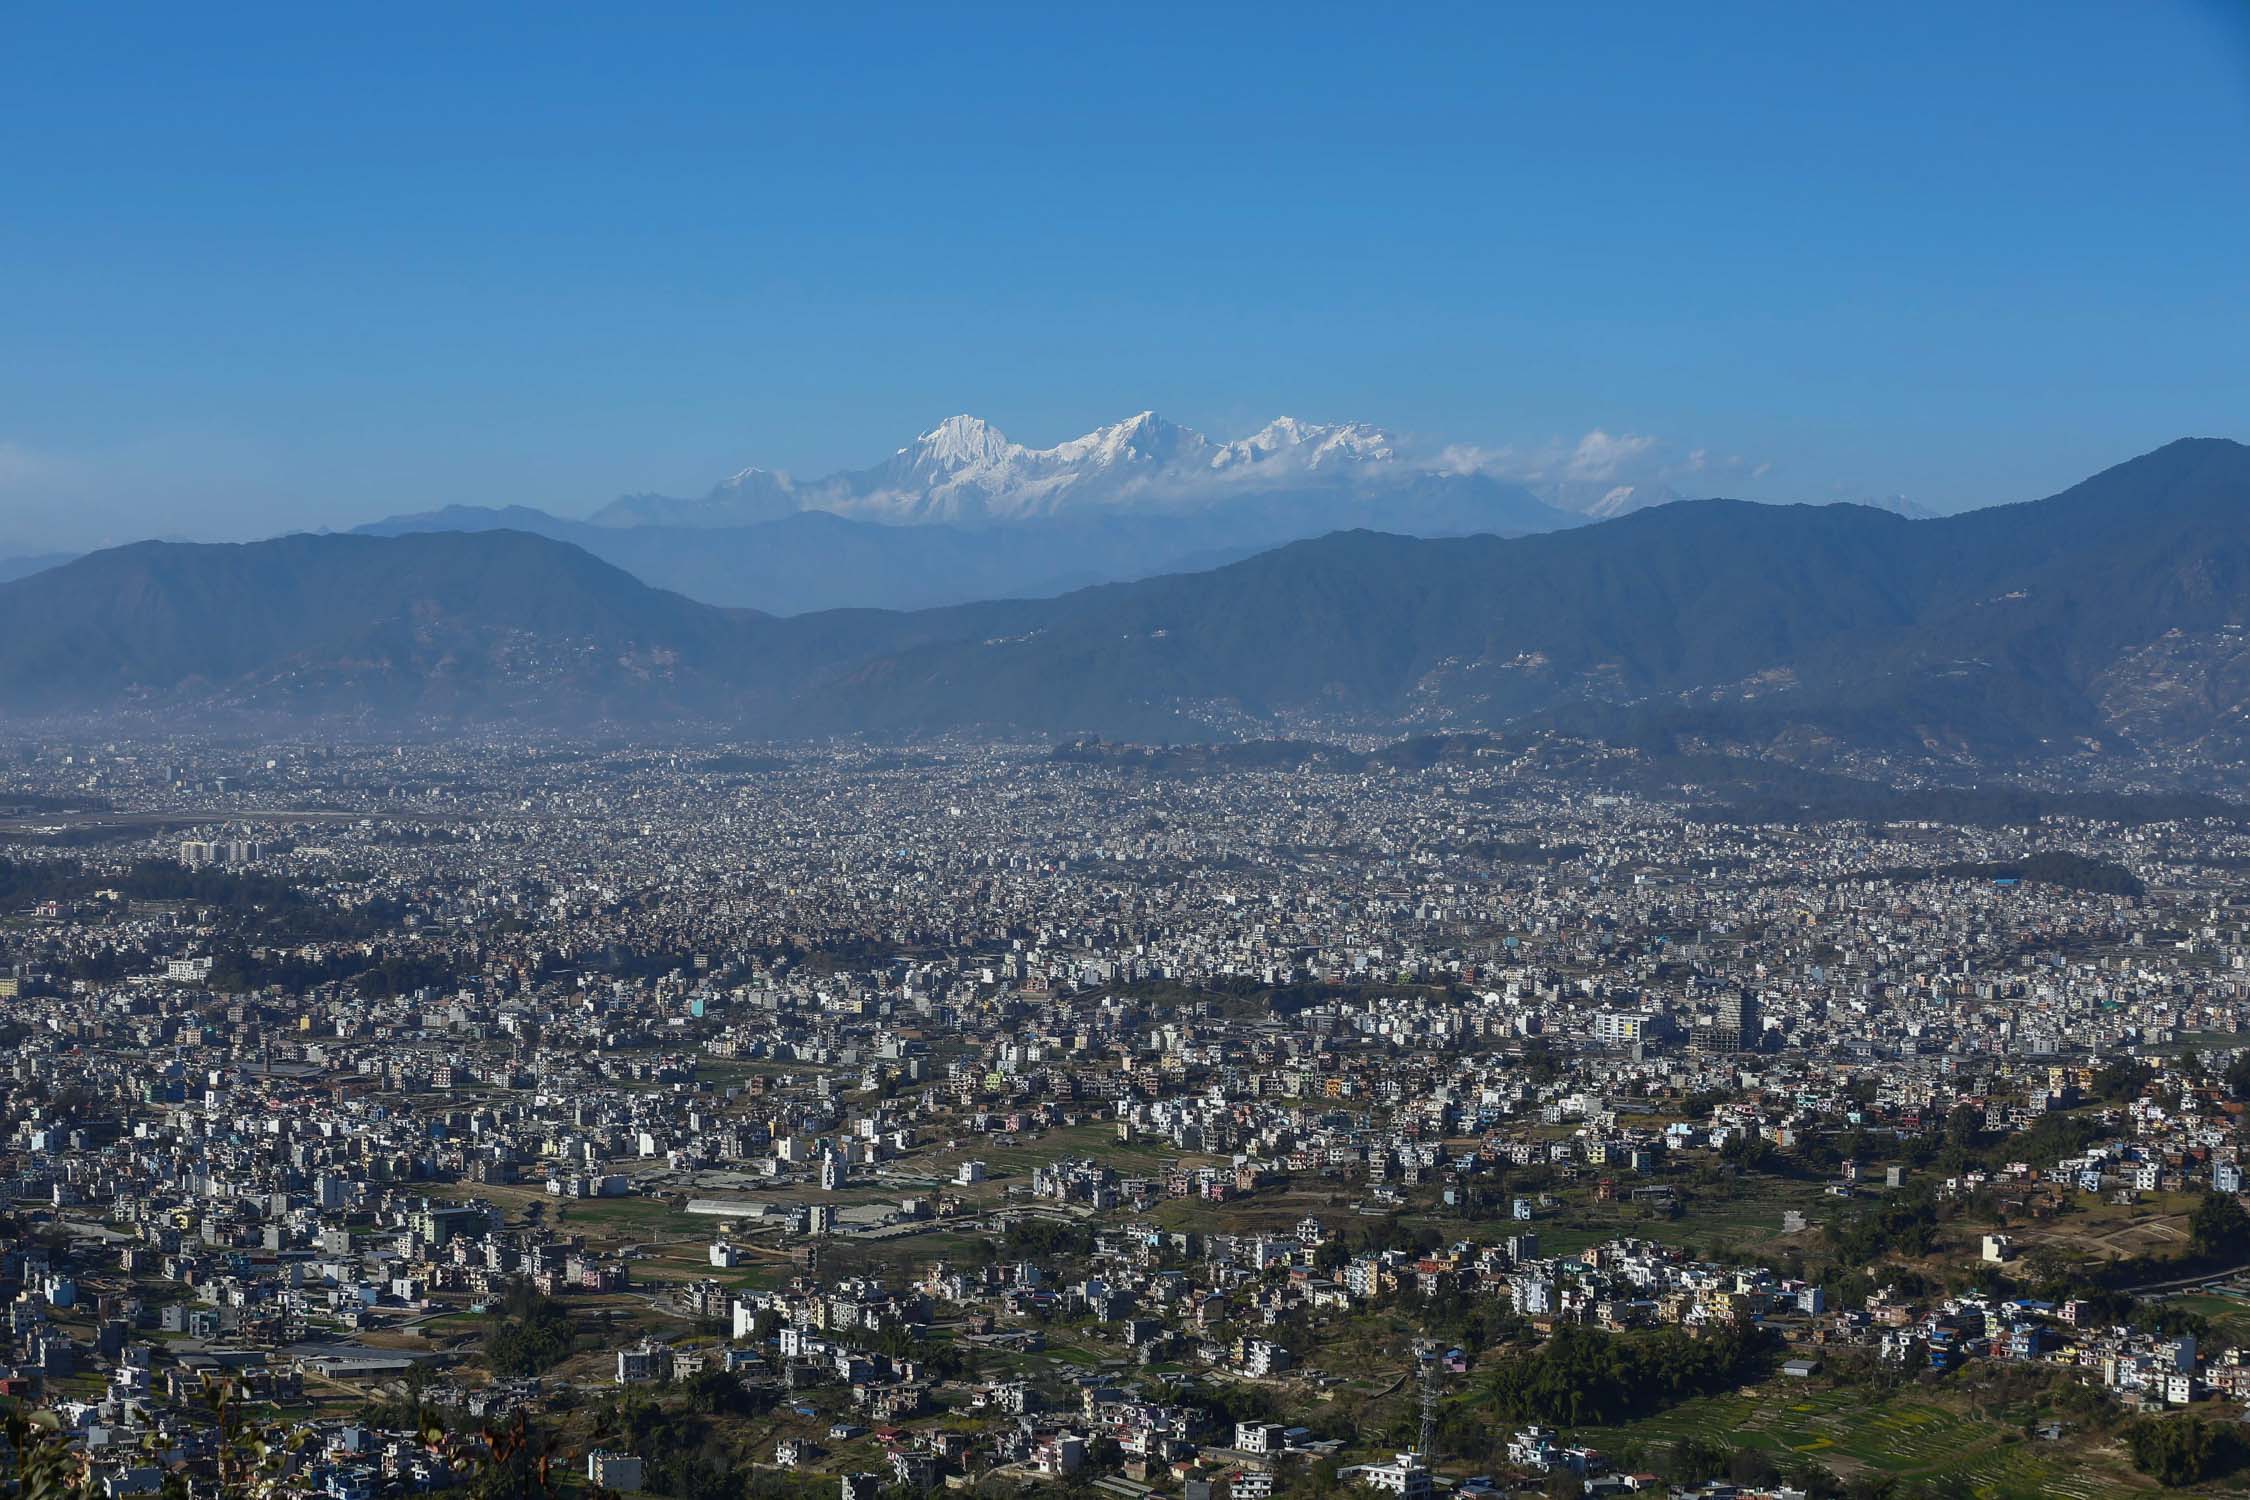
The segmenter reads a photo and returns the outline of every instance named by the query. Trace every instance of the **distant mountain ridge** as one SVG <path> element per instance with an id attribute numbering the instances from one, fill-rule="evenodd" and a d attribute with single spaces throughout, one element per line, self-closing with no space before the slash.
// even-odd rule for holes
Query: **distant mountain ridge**
<path id="1" fill-rule="evenodd" d="M 37 573 L 70 561 L 79 554 L 71 553 L 47 553 L 10 556 L 0 559 L 0 584 Z"/>
<path id="2" fill-rule="evenodd" d="M 707 603 L 789 614 L 848 607 L 930 608 L 1004 596 L 1042 598 L 1095 584 L 1216 565 L 1295 538 L 1288 526 L 1262 527 L 1250 516 L 1214 524 L 1203 517 L 1114 516 L 983 529 L 945 525 L 891 526 L 815 510 L 748 525 L 709 528 L 662 525 L 607 527 L 562 519 L 529 507 L 454 507 L 367 524 L 354 534 L 378 536 L 516 530 L 572 543 L 649 583 Z"/>
<path id="3" fill-rule="evenodd" d="M 948 418 L 877 466 L 802 483 L 768 470 L 744 469 L 699 499 L 623 496 L 586 521 L 569 521 L 529 507 L 456 507 L 388 518 L 356 529 L 366 535 L 511 528 L 567 540 L 655 584 L 707 602 L 790 614 L 840 606 L 930 607 L 999 596 L 1048 597 L 1091 584 L 1134 579 L 1232 559 L 1330 531 L 1363 528 L 1420 536 L 1517 535 L 1580 523 L 1521 489 L 1483 475 L 1447 473 L 1402 460 L 1391 435 L 1364 424 L 1313 424 L 1282 417 L 1244 440 L 1219 443 L 1146 412 L 1049 449 L 1027 449 L 972 416 Z"/>
<path id="4" fill-rule="evenodd" d="M 1537 491 L 1487 472 L 1455 450 L 1424 460 L 1380 426 L 1278 418 L 1246 437 L 1222 442 L 1145 411 L 1045 449 L 1025 447 L 973 415 L 944 419 L 878 464 L 805 481 L 765 468 L 744 468 L 697 498 L 624 495 L 581 522 L 523 506 L 460 506 L 384 518 L 355 529 L 364 534 L 515 528 L 570 541 L 654 584 L 709 603 L 791 614 L 841 607 L 925 608 L 998 597 L 1047 598 L 1081 587 L 1217 565 L 1297 540 L 1355 528 L 1418 537 L 1519 536 L 1563 529 L 1682 500 L 1670 485 L 1605 478 L 1606 462 L 1545 475 Z M 1923 514 L 1897 499 L 1884 507 Z M 1640 439 L 1616 445 L 1638 453 Z"/>
<path id="5" fill-rule="evenodd" d="M 1633 743 L 1764 748 L 1817 757 L 1828 746 L 1964 759 L 2126 754 L 2241 767 L 2250 736 L 2250 447 L 2199 438 L 2170 444 L 2045 500 L 1919 522 L 1867 507 L 1681 502 L 1547 535 L 1423 540 L 1358 530 L 1290 544 L 1216 569 L 1022 599 L 913 611 L 837 610 L 783 618 L 712 608 L 656 589 L 566 543 L 513 531 L 283 539 L 231 548 L 146 544 L 96 554 L 0 588 L 0 711 L 9 717 L 143 705 L 175 713 L 305 713 L 710 723 L 759 734 L 1095 733 L 1160 742 L 1338 729 L 1439 731 L 1542 724 Z"/>
<path id="6" fill-rule="evenodd" d="M 721 652 L 749 618 L 650 589 L 578 549 L 514 532 L 378 538 L 302 534 L 250 544 L 141 543 L 99 552 L 0 587 L 0 617 L 9 638 L 0 655 L 0 692 L 13 716 L 55 710 L 160 704 L 349 716 L 406 712 L 495 719 L 535 710 L 549 694 L 576 705 L 685 700 L 706 691 L 696 664 Z"/>

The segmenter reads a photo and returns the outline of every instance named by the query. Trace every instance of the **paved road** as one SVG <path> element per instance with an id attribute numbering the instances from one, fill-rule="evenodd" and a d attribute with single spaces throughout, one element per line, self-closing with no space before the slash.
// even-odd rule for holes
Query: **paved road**
<path id="1" fill-rule="evenodd" d="M 2228 1280 L 2250 1271 L 2250 1262 L 2227 1269 L 2149 1283 L 2120 1290 L 2129 1295 L 2141 1295 L 2157 1291 L 2170 1290 Z"/>

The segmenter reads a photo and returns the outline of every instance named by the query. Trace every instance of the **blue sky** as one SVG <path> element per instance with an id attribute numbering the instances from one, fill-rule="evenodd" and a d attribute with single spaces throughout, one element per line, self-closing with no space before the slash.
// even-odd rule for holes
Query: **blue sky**
<path id="1" fill-rule="evenodd" d="M 2046 4 L 1760 5 L 625 7 L 16 6 L 0 58 L 0 551 L 157 535 L 244 536 L 454 503 L 530 503 L 579 514 L 623 490 L 695 493 L 746 462 L 810 473 L 867 462 L 959 409 L 1042 445 L 1145 407 L 1225 436 L 1280 414 L 1382 422 L 1421 443 L 1538 454 L 1608 433 L 1641 469 L 1675 471 L 1694 450 L 1733 460 L 1719 489 L 1771 498 L 1899 494 L 1937 508 L 2035 496 L 2181 434 L 2250 435 L 2250 6 L 2234 0 Z"/>

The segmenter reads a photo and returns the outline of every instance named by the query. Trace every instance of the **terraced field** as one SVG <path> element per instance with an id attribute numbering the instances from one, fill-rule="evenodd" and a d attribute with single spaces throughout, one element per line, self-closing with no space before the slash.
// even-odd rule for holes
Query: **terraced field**
<path id="1" fill-rule="evenodd" d="M 2153 1496 L 2161 1492 L 2126 1468 L 2120 1455 L 2070 1440 L 2052 1443 L 2023 1438 L 2020 1428 L 1979 1418 L 1926 1393 L 1910 1391 L 1872 1400 L 1865 1391 L 1845 1389 L 1765 1390 L 1688 1401 L 1654 1418 L 1616 1428 L 1581 1430 L 1574 1438 L 1611 1449 L 1625 1442 L 1672 1442 L 1691 1438 L 1766 1451 L 1778 1459 L 1809 1458 L 1841 1474 L 1876 1472 L 1904 1479 L 1954 1481 L 1985 1500 L 2029 1500 L 2045 1496 L 2097 1497 L 2131 1493 Z"/>

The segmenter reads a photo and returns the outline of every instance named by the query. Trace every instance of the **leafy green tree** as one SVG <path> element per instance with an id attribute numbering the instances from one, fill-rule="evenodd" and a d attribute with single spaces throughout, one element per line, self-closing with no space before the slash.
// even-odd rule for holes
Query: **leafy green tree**
<path id="1" fill-rule="evenodd" d="M 1760 1450 L 1752 1448 L 1738 1448 L 1728 1461 L 1727 1470 L 1728 1479 L 1737 1484 L 1752 1487 L 1769 1487 L 1780 1478 L 1779 1470 L 1771 1456 Z"/>
<path id="2" fill-rule="evenodd" d="M 2123 1103 L 2139 1097 L 2153 1077 L 2153 1070 L 2147 1065 L 2128 1058 L 2118 1060 L 2104 1067 L 2095 1075 L 2093 1090 L 2097 1098 L 2109 1103 Z"/>
<path id="3" fill-rule="evenodd" d="M 689 1410 L 700 1414 L 746 1416 L 757 1415 L 777 1404 L 777 1397 L 769 1390 L 752 1388 L 738 1376 L 722 1370 L 708 1369 L 689 1380 L 685 1386 Z"/>
<path id="4" fill-rule="evenodd" d="M 520 1282 L 511 1287 L 500 1308 L 501 1320 L 485 1337 L 485 1360 L 496 1375 L 527 1376 L 539 1374 L 568 1357 L 576 1343 L 575 1329 L 567 1309 L 560 1302 L 540 1294 L 527 1283 Z"/>
<path id="5" fill-rule="evenodd" d="M 1560 1327 L 1540 1350 L 1496 1360 L 1484 1378 L 1483 1395 L 1499 1418 L 1569 1427 L 1610 1424 L 1651 1413 L 1680 1400 L 1728 1388 L 1755 1374 L 1769 1347 L 1768 1336 L 1754 1330 L 1725 1328 L 1694 1335 L 1676 1328 L 1645 1335 L 1614 1336 L 1573 1324 Z"/>
<path id="6" fill-rule="evenodd" d="M 2250 1216 L 2234 1195 L 2213 1192 L 2205 1194 L 2195 1210 L 2190 1223 L 2191 1241 L 2195 1250 L 2204 1256 L 2236 1256 L 2250 1253 Z"/>
<path id="7" fill-rule="evenodd" d="M 2250 1458 L 2250 1446 L 2233 1425 L 2208 1422 L 2199 1418 L 2175 1418 L 2138 1421 L 2128 1428 L 2124 1437 L 2136 1467 L 2166 1486 L 2182 1487 L 2231 1473 Z"/>
<path id="8" fill-rule="evenodd" d="M 1824 1231 L 1843 1262 L 1865 1265 L 1893 1253 L 1911 1256 L 1926 1254 L 1934 1241 L 1939 1217 L 1926 1186 L 1889 1194 L 1857 1213 L 1831 1223 Z"/>

